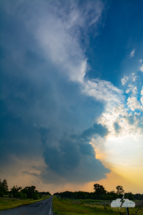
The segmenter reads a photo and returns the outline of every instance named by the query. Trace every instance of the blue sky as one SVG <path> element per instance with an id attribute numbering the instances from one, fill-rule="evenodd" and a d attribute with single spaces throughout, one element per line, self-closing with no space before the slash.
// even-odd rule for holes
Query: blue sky
<path id="1" fill-rule="evenodd" d="M 142 1 L 134 2 L 136 1 L 112 1 L 108 9 L 104 15 L 103 13 L 103 22 L 98 29 L 98 34 L 96 38 L 94 34 L 95 30 L 92 30 L 91 37 L 90 46 L 87 51 L 87 55 L 89 55 L 89 62 L 93 70 L 89 73 L 89 77 L 94 78 L 98 77 L 105 80 L 110 81 L 117 86 L 120 86 L 121 82 L 120 81 L 121 77 L 126 73 L 130 73 L 130 71 L 123 71 L 123 68 L 127 66 L 129 70 L 132 68 L 133 69 L 138 66 L 138 59 L 141 55 L 142 45 L 142 37 L 143 33 L 142 24 L 143 16 L 141 11 L 142 9 Z M 129 54 L 135 48 L 136 52 L 134 59 L 129 59 Z"/>
<path id="2" fill-rule="evenodd" d="M 11 186 L 18 180 L 24 179 L 23 186 L 34 183 L 42 190 L 45 186 L 52 191 L 70 186 L 71 189 L 77 189 L 78 184 L 83 185 L 79 188 L 89 189 L 85 184 L 106 179 L 113 171 L 124 176 L 123 163 L 128 163 L 127 167 L 136 166 L 140 167 L 133 182 L 139 185 L 142 176 L 137 178 L 142 166 L 142 159 L 143 115 L 143 30 L 142 26 L 143 18 L 142 9 L 143 1 L 127 1 L 57 1 L 44 0 L 30 1 L 24 0 L 11 2 L 10 0 L 1 1 L 1 40 L 0 45 L 1 63 L 1 165 L 2 177 L 10 180 Z M 124 154 L 128 147 L 130 151 L 130 157 Z M 135 162 L 131 162 L 135 150 Z M 126 144 L 131 140 L 131 145 Z M 116 147 L 113 142 L 117 142 Z M 59 187 L 55 188 L 56 183 Z"/>

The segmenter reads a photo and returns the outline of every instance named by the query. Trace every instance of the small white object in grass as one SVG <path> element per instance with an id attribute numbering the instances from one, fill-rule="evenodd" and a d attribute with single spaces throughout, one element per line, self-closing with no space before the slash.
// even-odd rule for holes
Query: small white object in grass
<path id="1" fill-rule="evenodd" d="M 111 203 L 111 207 L 123 207 L 128 208 L 135 207 L 135 203 L 132 201 L 128 199 L 122 199 L 118 198 L 118 199 L 112 201 Z"/>
<path id="2" fill-rule="evenodd" d="M 121 199 L 119 198 L 117 199 L 112 201 L 111 203 L 111 207 L 120 207 L 121 205 Z"/>

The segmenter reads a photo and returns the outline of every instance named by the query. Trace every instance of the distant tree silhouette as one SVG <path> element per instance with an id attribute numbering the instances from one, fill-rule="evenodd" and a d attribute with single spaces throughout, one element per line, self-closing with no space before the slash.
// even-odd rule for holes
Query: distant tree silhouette
<path id="1" fill-rule="evenodd" d="M 11 192 L 10 192 L 13 197 L 16 198 L 20 198 L 21 196 L 20 192 L 22 188 L 23 187 L 14 186 L 11 188 Z"/>
<path id="2" fill-rule="evenodd" d="M 38 199 L 39 197 L 39 192 L 37 191 L 35 186 L 29 186 L 31 187 L 26 187 L 20 191 L 22 192 L 22 193 L 27 195 L 27 199 L 28 198 Z"/>
<path id="3" fill-rule="evenodd" d="M 105 195 L 107 191 L 105 189 L 102 185 L 98 184 L 94 184 L 94 186 L 95 194 L 96 194 L 98 199 L 100 199 L 101 196 Z"/>
<path id="4" fill-rule="evenodd" d="M 39 200 L 39 194 L 37 190 L 33 193 L 33 199 L 37 200 L 38 198 Z"/>
<path id="5" fill-rule="evenodd" d="M 117 192 L 116 194 L 115 191 L 111 191 L 109 192 L 108 193 L 108 198 L 107 199 L 113 200 L 117 198 L 118 198 Z"/>
<path id="6" fill-rule="evenodd" d="M 119 195 L 114 191 L 107 192 L 104 188 L 103 186 L 99 185 L 98 187 L 97 185 L 94 187 L 98 188 L 96 190 L 96 192 L 88 192 L 78 191 L 74 192 L 68 191 L 57 193 L 59 192 L 52 194 L 55 195 L 60 198 L 64 198 L 77 199 L 95 199 L 114 200 L 118 198 L 121 198 L 122 196 L 122 194 L 119 194 Z M 125 198 L 127 198 L 131 200 L 134 198 L 135 199 L 139 200 L 143 199 L 143 194 L 138 194 L 126 193 L 125 196 Z M 103 187 L 102 192 L 98 192 L 100 187 L 101 188 Z"/>
<path id="7" fill-rule="evenodd" d="M 134 200 L 134 196 L 130 191 L 129 193 L 125 193 L 125 198 L 127 198 L 131 200 Z"/>
<path id="8" fill-rule="evenodd" d="M 116 190 L 116 192 L 119 196 L 121 193 L 123 196 L 124 192 L 123 187 L 119 185 L 116 187 L 117 192 Z"/>
<path id="9" fill-rule="evenodd" d="M 36 191 L 36 187 L 34 186 L 27 187 L 29 186 L 25 187 L 26 188 L 22 189 L 22 193 L 26 194 L 25 193 L 27 194 L 27 198 L 33 198 L 34 192 Z"/>
<path id="10" fill-rule="evenodd" d="M 8 190 L 8 186 L 7 181 L 5 178 L 2 182 L 0 178 L 0 195 L 1 197 L 6 194 L 7 194 Z"/>
<path id="11" fill-rule="evenodd" d="M 42 196 L 51 195 L 51 193 L 47 191 L 48 192 L 42 191 L 44 192 L 39 192 L 39 193 L 41 196 L 44 195 Z"/>

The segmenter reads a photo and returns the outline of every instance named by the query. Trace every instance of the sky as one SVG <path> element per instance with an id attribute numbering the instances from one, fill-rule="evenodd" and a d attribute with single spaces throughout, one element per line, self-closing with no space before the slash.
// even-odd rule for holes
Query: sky
<path id="1" fill-rule="evenodd" d="M 33 1 L 25 0 L 0 0 L 0 23 L 1 27 L 0 40 L 0 59 L 1 63 L 0 84 L 0 115 L 1 119 L 0 128 L 0 179 L 7 179 L 9 188 L 15 185 L 24 187 L 34 185 L 40 191 L 60 192 L 68 190 L 73 191 L 84 191 L 93 192 L 93 184 L 98 183 L 104 186 L 107 191 L 115 191 L 117 185 L 123 186 L 125 192 L 143 193 L 143 63 L 143 15 L 142 11 L 143 1 L 127 0 L 116 1 L 86 0 L 37 0 Z"/>

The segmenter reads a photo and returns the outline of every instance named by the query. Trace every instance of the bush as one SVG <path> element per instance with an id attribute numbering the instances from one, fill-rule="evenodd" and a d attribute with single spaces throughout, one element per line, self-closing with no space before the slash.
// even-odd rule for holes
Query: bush
<path id="1" fill-rule="evenodd" d="M 36 190 L 33 195 L 33 199 L 37 200 L 38 198 L 39 200 L 39 194 L 37 190 Z"/>
<path id="2" fill-rule="evenodd" d="M 23 199 L 26 199 L 27 198 L 27 194 L 25 192 L 23 195 Z"/>
<path id="3" fill-rule="evenodd" d="M 0 190 L 0 197 L 3 197 L 4 193 L 4 192 Z"/>

